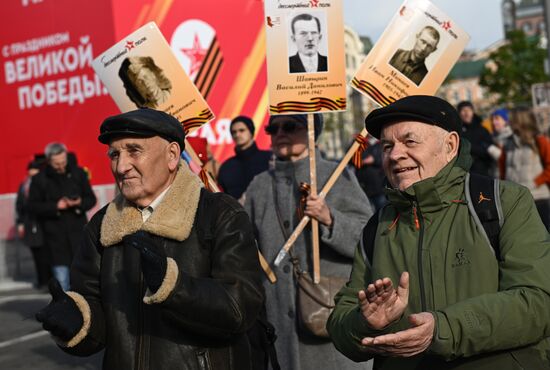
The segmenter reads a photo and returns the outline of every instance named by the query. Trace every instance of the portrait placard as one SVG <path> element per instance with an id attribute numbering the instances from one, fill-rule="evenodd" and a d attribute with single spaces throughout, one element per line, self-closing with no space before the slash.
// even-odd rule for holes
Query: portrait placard
<path id="1" fill-rule="evenodd" d="M 97 57 L 92 64 L 95 71 L 122 112 L 133 110 L 139 107 L 147 107 L 164 111 L 176 117 L 183 125 L 187 133 L 191 132 L 214 118 L 212 111 L 177 59 L 172 50 L 157 26 L 154 22 L 149 22 Z"/>
<path id="2" fill-rule="evenodd" d="M 540 108 L 550 108 L 550 83 L 536 83 L 531 86 L 532 94 L 533 106 L 535 109 Z"/>
<path id="3" fill-rule="evenodd" d="M 399 9 L 382 35 L 363 63 L 351 82 L 353 87 L 382 106 L 409 95 L 433 95 L 443 82 L 445 78 L 462 53 L 470 38 L 453 20 L 427 0 L 406 0 Z"/>
<path id="4" fill-rule="evenodd" d="M 267 45 L 267 70 L 269 97 L 269 111 L 271 115 L 278 114 L 309 113 L 332 111 L 341 111 L 346 109 L 346 96 L 344 34 L 342 0 L 265 0 L 265 21 Z"/>

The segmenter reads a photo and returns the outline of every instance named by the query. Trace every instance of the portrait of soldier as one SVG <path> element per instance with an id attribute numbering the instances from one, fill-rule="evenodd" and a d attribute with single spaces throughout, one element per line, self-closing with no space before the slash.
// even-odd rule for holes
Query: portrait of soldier
<path id="1" fill-rule="evenodd" d="M 135 56 L 137 57 L 129 57 L 124 60 L 119 70 L 119 76 L 123 82 L 128 96 L 137 107 L 143 107 L 156 108 L 168 100 L 172 87 L 170 80 L 164 74 L 161 68 L 159 68 L 151 57 Z"/>
<path id="2" fill-rule="evenodd" d="M 421 83 L 428 71 L 425 61 L 427 57 L 437 50 L 437 48 L 440 38 L 439 32 L 433 27 L 429 26 L 426 26 L 417 33 L 414 45 L 412 50 L 398 49 L 392 57 L 389 63 L 391 65 L 417 85 Z"/>
<path id="3" fill-rule="evenodd" d="M 294 17 L 291 22 L 291 40 L 296 45 L 297 51 L 295 55 L 289 57 L 289 73 L 305 73 L 326 72 L 328 69 L 327 57 L 320 54 L 318 50 L 322 39 L 321 22 L 317 17 L 304 13 Z"/>

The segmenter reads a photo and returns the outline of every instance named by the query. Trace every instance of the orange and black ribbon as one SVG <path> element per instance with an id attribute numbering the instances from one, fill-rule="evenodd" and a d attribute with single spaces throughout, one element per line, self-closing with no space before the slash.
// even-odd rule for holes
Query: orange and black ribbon
<path id="1" fill-rule="evenodd" d="M 297 208 L 297 213 L 299 221 L 300 220 L 304 217 L 304 211 L 306 206 L 307 200 L 307 198 L 309 195 L 311 188 L 309 184 L 304 182 L 301 182 L 299 187 L 300 197 L 300 202 Z"/>
<path id="2" fill-rule="evenodd" d="M 355 141 L 360 144 L 358 148 L 355 152 L 352 160 L 354 165 L 359 170 L 362 166 L 362 155 L 365 150 L 366 150 L 367 146 L 367 138 L 359 134 L 355 136 Z"/>
<path id="3" fill-rule="evenodd" d="M 200 179 L 201 179 L 205 186 L 209 191 L 213 191 L 212 190 L 210 186 L 206 170 L 203 168 L 201 168 L 201 170 L 199 174 Z"/>

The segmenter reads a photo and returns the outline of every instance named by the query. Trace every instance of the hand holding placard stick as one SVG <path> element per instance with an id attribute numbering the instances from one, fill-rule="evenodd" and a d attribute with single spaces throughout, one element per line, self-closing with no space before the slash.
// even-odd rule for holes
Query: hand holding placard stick
<path id="1" fill-rule="evenodd" d="M 318 195 L 323 199 L 326 197 L 351 159 L 359 147 L 359 142 L 355 141 L 350 148 L 321 191 Z M 286 256 L 298 237 L 307 225 L 311 218 L 308 216 L 304 216 L 283 247 L 278 254 L 273 265 L 278 266 Z M 366 137 L 367 133 L 367 129 L 363 129 L 359 135 Z"/>

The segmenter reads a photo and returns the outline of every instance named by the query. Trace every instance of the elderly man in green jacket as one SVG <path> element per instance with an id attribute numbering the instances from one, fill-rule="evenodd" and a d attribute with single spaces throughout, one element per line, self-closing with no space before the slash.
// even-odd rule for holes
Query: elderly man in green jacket
<path id="1" fill-rule="evenodd" d="M 357 248 L 350 280 L 336 297 L 336 307 L 326 325 L 337 349 L 355 361 L 366 361 L 374 357 L 374 369 L 382 370 L 435 369 L 550 369 L 550 238 L 537 213 L 533 199 L 526 188 L 510 182 L 500 182 L 495 198 L 500 197 L 502 223 L 499 234 L 499 253 L 495 253 L 481 227 L 477 227 L 465 196 L 465 181 L 471 162 L 468 142 L 460 139 L 460 119 L 452 106 L 439 98 L 428 96 L 411 96 L 374 111 L 366 118 L 366 127 L 370 133 L 381 140 L 383 151 L 383 165 L 388 182 L 387 195 L 391 203 L 380 211 L 370 261 L 362 246 Z M 475 195 L 473 202 L 494 200 Z"/>

